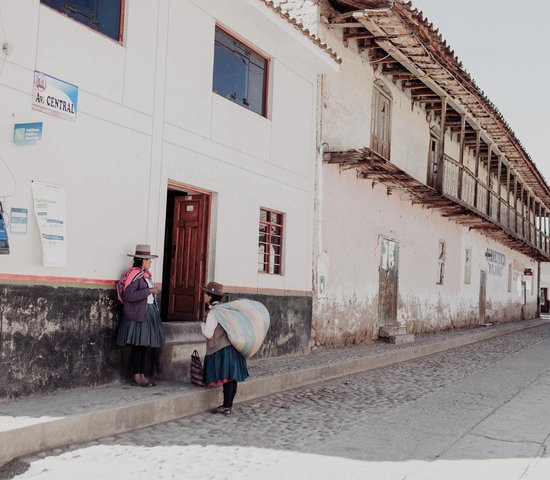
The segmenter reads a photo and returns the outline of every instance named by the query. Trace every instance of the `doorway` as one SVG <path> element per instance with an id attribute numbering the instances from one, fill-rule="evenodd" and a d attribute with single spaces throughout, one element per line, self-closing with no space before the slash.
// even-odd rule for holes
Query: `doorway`
<path id="1" fill-rule="evenodd" d="M 396 241 L 385 238 L 381 240 L 381 260 L 379 268 L 379 294 L 378 313 L 380 325 L 385 326 L 397 326 L 398 271 L 398 245 Z"/>
<path id="2" fill-rule="evenodd" d="M 201 286 L 205 283 L 207 259 L 207 242 L 209 226 L 210 208 L 210 195 L 190 190 L 184 190 L 168 189 L 167 198 L 163 274 L 162 307 L 161 312 L 163 320 L 170 321 L 194 321 L 201 320 L 203 315 Z"/>
<path id="3" fill-rule="evenodd" d="M 487 272 L 481 269 L 480 278 L 479 304 L 479 324 L 486 324 L 486 292 Z"/>

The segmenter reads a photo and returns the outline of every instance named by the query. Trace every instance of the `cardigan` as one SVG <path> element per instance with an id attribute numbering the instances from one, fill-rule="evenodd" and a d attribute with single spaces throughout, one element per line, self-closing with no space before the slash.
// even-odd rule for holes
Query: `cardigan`
<path id="1" fill-rule="evenodd" d="M 143 322 L 145 318 L 147 307 L 147 298 L 149 295 L 149 287 L 145 279 L 142 277 L 130 283 L 126 288 L 124 292 L 123 317 L 126 320 L 130 321 Z"/>

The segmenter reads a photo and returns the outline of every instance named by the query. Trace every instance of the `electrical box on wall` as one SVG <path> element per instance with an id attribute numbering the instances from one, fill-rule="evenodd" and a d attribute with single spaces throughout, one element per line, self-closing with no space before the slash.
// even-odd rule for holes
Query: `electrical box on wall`
<path id="1" fill-rule="evenodd" d="M 7 233 L 5 211 L 4 213 L 2 205 L 0 202 L 0 254 L 8 254 L 10 253 Z"/>

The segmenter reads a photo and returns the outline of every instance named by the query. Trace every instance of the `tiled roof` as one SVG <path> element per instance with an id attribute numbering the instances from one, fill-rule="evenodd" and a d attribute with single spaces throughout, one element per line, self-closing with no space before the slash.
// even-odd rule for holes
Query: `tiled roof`
<path id="1" fill-rule="evenodd" d="M 263 3 L 274 12 L 282 18 L 292 25 L 321 49 L 325 51 L 333 60 L 339 64 L 341 64 L 342 60 L 326 43 L 322 42 L 320 38 L 311 33 L 304 25 L 292 17 L 279 6 L 274 5 L 272 1 L 266 0 L 258 0 Z"/>

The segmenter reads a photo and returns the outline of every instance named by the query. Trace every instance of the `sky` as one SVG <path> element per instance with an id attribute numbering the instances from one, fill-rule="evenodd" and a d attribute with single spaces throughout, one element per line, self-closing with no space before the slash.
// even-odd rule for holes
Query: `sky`
<path id="1" fill-rule="evenodd" d="M 424 15 L 440 32 L 454 51 L 478 86 L 498 108 L 548 183 L 550 183 L 550 148 L 545 144 L 550 138 L 550 30 L 550 0 L 412 0 L 413 6 L 423 11 Z"/>

